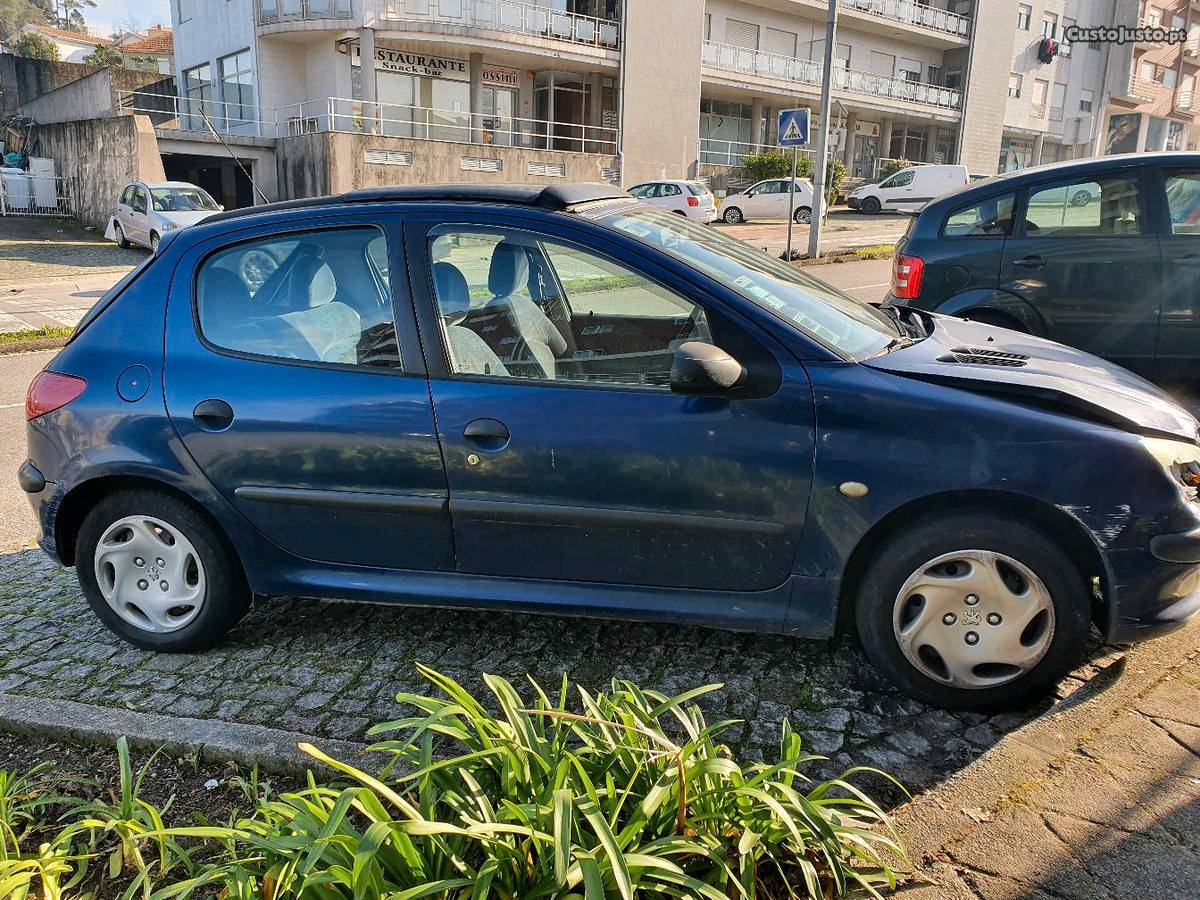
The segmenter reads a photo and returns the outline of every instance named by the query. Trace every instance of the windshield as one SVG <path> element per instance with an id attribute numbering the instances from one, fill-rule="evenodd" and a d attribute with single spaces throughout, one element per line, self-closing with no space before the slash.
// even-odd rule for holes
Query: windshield
<path id="1" fill-rule="evenodd" d="M 210 195 L 198 187 L 169 187 L 151 189 L 154 210 L 160 212 L 218 211 L 219 207 Z"/>
<path id="2" fill-rule="evenodd" d="M 635 206 L 598 216 L 599 222 L 626 233 L 700 271 L 759 306 L 786 321 L 845 358 L 860 360 L 874 356 L 892 346 L 903 335 L 892 320 L 872 307 L 740 241 L 665 210 L 647 206 Z"/>

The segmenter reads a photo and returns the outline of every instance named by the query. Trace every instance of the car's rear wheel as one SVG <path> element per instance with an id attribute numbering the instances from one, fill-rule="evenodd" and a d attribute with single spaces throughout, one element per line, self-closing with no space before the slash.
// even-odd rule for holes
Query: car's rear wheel
<path id="1" fill-rule="evenodd" d="M 154 254 L 158 252 L 160 241 L 160 235 L 156 232 L 151 232 L 150 237 L 150 248 Z"/>
<path id="2" fill-rule="evenodd" d="M 115 493 L 101 500 L 86 516 L 79 531 L 76 561 L 78 579 L 91 608 L 111 631 L 138 648 L 168 652 L 200 651 L 215 646 L 248 610 L 251 595 L 237 558 L 219 530 L 191 505 L 168 493 L 150 489 L 134 489 Z"/>
<path id="3" fill-rule="evenodd" d="M 1081 190 L 1072 195 L 1072 205 L 1076 207 L 1083 207 L 1088 205 L 1092 200 L 1092 196 L 1088 190 Z"/>
<path id="4" fill-rule="evenodd" d="M 125 234 L 122 225 L 119 223 L 115 223 L 116 244 L 123 249 L 128 249 L 132 246 Z"/>
<path id="5" fill-rule="evenodd" d="M 985 514 L 960 513 L 923 518 L 879 546 L 860 581 L 855 602 L 856 625 L 863 647 L 880 671 L 909 695 L 936 706 L 982 710 L 1009 707 L 1043 693 L 1081 661 L 1090 628 L 1090 600 L 1087 582 L 1070 557 L 1043 533 L 1018 520 Z"/>
<path id="6" fill-rule="evenodd" d="M 731 225 L 736 225 L 741 223 L 745 220 L 742 211 L 736 207 L 728 207 L 723 211 L 722 218 L 725 223 Z"/>
<path id="7" fill-rule="evenodd" d="M 881 204 L 878 198 L 874 197 L 867 197 L 861 202 L 861 211 L 867 214 L 878 214 L 881 210 Z"/>
<path id="8" fill-rule="evenodd" d="M 802 224 L 810 224 L 812 219 L 812 207 L 802 206 L 795 211 L 794 217 L 796 222 Z"/>

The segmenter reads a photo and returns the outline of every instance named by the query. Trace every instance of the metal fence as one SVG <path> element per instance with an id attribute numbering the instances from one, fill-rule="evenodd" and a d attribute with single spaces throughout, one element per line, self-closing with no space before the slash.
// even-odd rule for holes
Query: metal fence
<path id="1" fill-rule="evenodd" d="M 519 0 L 374 0 L 374 14 L 377 21 L 384 24 L 420 21 L 514 32 L 607 49 L 617 49 L 621 31 L 618 22 Z"/>
<path id="2" fill-rule="evenodd" d="M 5 172 L 0 174 L 0 216 L 37 217 L 50 218 L 73 217 L 75 213 L 68 178 Z"/>

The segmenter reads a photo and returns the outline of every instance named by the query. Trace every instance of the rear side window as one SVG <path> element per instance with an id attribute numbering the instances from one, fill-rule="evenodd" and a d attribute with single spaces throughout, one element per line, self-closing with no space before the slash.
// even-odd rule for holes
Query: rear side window
<path id="1" fill-rule="evenodd" d="M 1031 188 L 1025 216 L 1025 235 L 1030 238 L 1045 237 L 1136 235 L 1141 233 L 1139 194 L 1136 179 L 1131 175 L 1091 180 L 1081 180 Z"/>
<path id="2" fill-rule="evenodd" d="M 943 232 L 943 237 L 1005 237 L 1012 233 L 1015 193 L 1010 193 L 992 197 L 952 212 L 947 219 Z"/>
<path id="3" fill-rule="evenodd" d="M 689 192 L 694 196 L 702 196 L 708 193 L 708 189 L 704 184 L 688 182 L 686 186 Z"/>
<path id="4" fill-rule="evenodd" d="M 276 236 L 248 242 L 215 253 L 202 263 L 196 281 L 197 318 L 203 338 L 219 348 L 271 358 L 351 366 L 400 368 L 401 360 L 397 344 L 388 279 L 386 239 L 380 229 L 369 227 Z"/>
<path id="5" fill-rule="evenodd" d="M 681 195 L 682 192 L 678 186 L 673 184 L 663 184 L 661 188 L 661 196 L 665 197 Z"/>

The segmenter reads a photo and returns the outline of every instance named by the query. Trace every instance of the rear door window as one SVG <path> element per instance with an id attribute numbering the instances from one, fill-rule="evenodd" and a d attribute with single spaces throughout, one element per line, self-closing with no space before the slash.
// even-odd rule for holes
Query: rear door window
<path id="1" fill-rule="evenodd" d="M 1140 198 L 1136 175 L 1128 174 L 1093 179 L 1078 179 L 1030 188 L 1024 224 L 1025 238 L 1090 236 L 1120 236 L 1137 235 L 1142 232 Z"/>
<path id="2" fill-rule="evenodd" d="M 943 230 L 943 237 L 951 238 L 972 237 L 1005 237 L 1012 233 L 1015 193 L 1007 193 L 980 201 L 954 211 L 948 217 Z"/>
<path id="3" fill-rule="evenodd" d="M 1172 231 L 1173 235 L 1200 235 L 1200 171 L 1192 170 L 1171 170 L 1164 173 L 1166 196 Z"/>
<path id="4" fill-rule="evenodd" d="M 259 357 L 340 365 L 399 368 L 401 364 L 387 281 L 387 253 L 382 231 L 373 227 L 355 227 L 312 233 L 278 235 L 242 243 L 209 256 L 201 265 L 196 280 L 197 317 L 202 335 L 212 346 Z"/>

